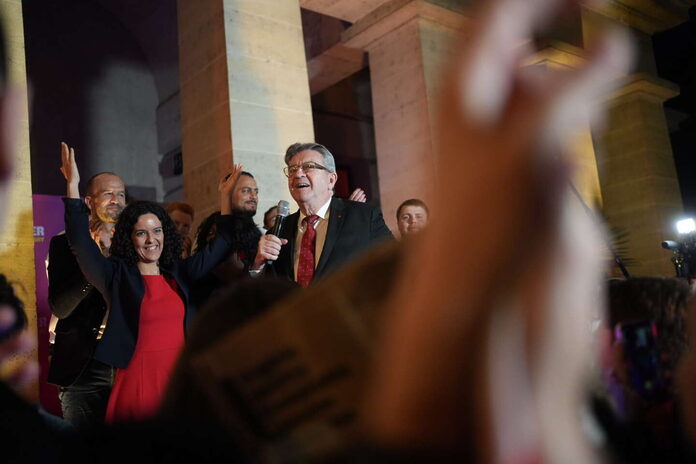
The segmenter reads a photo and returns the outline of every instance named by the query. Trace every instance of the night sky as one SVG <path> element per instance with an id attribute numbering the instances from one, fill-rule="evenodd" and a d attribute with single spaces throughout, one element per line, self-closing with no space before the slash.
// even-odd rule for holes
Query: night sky
<path id="1" fill-rule="evenodd" d="M 696 6 L 689 10 L 690 20 L 678 26 L 653 36 L 653 44 L 659 77 L 672 81 L 680 86 L 680 95 L 665 103 L 666 114 L 671 128 L 671 141 L 684 204 L 685 213 L 696 217 Z"/>

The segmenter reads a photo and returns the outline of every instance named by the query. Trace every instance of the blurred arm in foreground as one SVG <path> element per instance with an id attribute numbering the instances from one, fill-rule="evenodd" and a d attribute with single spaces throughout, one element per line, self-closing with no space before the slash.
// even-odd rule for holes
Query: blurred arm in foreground
<path id="1" fill-rule="evenodd" d="M 386 448 L 419 450 L 450 458 L 457 456 L 478 462 L 587 462 L 592 459 L 578 430 L 586 363 L 590 354 L 589 317 L 600 303 L 602 272 L 600 230 L 567 193 L 574 160 L 564 156 L 569 136 L 579 123 L 596 120 L 602 106 L 593 104 L 628 70 L 631 54 L 628 39 L 617 31 L 609 31 L 588 51 L 587 62 L 579 69 L 562 71 L 522 67 L 522 60 L 533 53 L 531 38 L 567 7 L 578 8 L 577 2 L 557 0 L 502 0 L 485 2 L 450 66 L 438 119 L 438 172 L 430 226 L 411 246 L 383 321 L 383 336 L 363 416 L 368 436 Z M 450 214 L 453 199 L 466 214 Z M 462 234 L 453 243 L 452 230 Z"/>

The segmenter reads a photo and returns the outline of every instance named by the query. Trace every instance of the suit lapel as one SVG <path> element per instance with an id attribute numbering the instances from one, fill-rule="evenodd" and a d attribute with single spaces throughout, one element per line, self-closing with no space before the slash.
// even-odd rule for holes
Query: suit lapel
<path id="1" fill-rule="evenodd" d="M 340 234 L 341 229 L 344 221 L 344 213 L 345 205 L 342 200 L 334 197 L 331 201 L 329 215 L 329 220 L 325 242 L 320 258 L 319 262 L 315 271 L 315 276 L 320 276 L 323 271 Z"/>

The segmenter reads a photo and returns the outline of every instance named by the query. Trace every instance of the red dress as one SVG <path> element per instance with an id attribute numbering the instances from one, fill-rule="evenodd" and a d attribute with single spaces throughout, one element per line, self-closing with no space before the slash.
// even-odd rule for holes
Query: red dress
<path id="1" fill-rule="evenodd" d="M 184 304 L 176 289 L 176 282 L 161 275 L 143 275 L 145 291 L 140 310 L 138 337 L 134 353 L 127 368 L 117 370 L 114 384 L 108 403 L 105 421 L 107 423 L 146 419 L 153 416 L 158 408 L 176 360 L 184 342 Z"/>

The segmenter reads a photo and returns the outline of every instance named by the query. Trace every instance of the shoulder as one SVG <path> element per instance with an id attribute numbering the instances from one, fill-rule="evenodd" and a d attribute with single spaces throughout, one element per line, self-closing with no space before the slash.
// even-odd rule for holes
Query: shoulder
<path id="1" fill-rule="evenodd" d="M 79 198 L 71 198 L 63 197 L 62 199 L 65 206 L 66 211 L 89 212 L 89 210 L 83 200 Z"/>
<path id="2" fill-rule="evenodd" d="M 253 217 L 245 216 L 239 216 L 234 214 L 229 216 L 230 220 L 230 224 L 232 225 L 233 229 L 247 232 L 252 231 L 260 232 L 257 226 L 254 222 Z"/>
<path id="3" fill-rule="evenodd" d="M 160 269 L 165 273 L 172 275 L 172 276 L 180 274 L 185 266 L 186 261 L 192 259 L 192 255 L 187 258 L 178 258 L 168 265 L 161 265 Z M 127 268 L 133 267 L 138 274 L 140 274 L 139 270 L 137 270 L 137 266 L 126 266 Z M 135 274 L 130 268 L 127 272 Z"/>
<path id="4" fill-rule="evenodd" d="M 65 250 L 69 251 L 69 244 L 67 236 L 63 231 L 61 233 L 54 236 L 50 239 L 49 248 L 49 252 L 56 252 L 60 250 Z"/>
<path id="5" fill-rule="evenodd" d="M 68 244 L 67 237 L 64 231 L 63 231 L 58 234 L 53 236 L 50 240 L 51 245 L 52 244 L 59 244 L 63 243 Z"/>
<path id="6" fill-rule="evenodd" d="M 64 232 L 54 236 L 50 240 L 48 254 L 46 261 L 50 268 L 53 270 L 67 266 L 72 266 L 77 267 L 77 261 L 73 254 L 66 236 Z M 66 278 L 71 277 L 66 275 Z"/>
<path id="7" fill-rule="evenodd" d="M 135 285 L 141 285 L 143 281 L 142 275 L 136 264 L 130 264 L 119 258 L 113 257 L 108 257 L 107 261 L 114 271 L 114 281 L 110 284 L 114 286 L 116 281 L 127 282 L 131 287 Z M 175 266 L 166 267 L 165 271 L 170 272 L 170 269 L 177 267 Z"/>
<path id="8" fill-rule="evenodd" d="M 343 212 L 351 214 L 370 216 L 376 212 L 381 212 L 380 208 L 367 203 L 357 202 L 349 200 L 345 200 L 338 198 L 333 198 L 331 205 L 331 211 L 339 213 Z"/>

